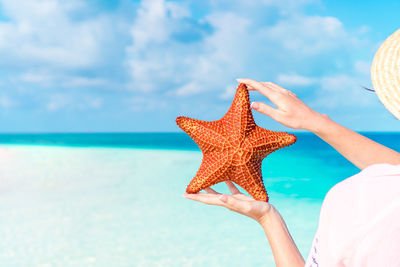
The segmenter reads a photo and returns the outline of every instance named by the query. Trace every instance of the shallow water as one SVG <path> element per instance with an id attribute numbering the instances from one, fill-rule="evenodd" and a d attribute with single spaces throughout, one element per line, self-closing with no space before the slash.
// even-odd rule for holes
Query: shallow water
<path id="1" fill-rule="evenodd" d="M 182 198 L 185 188 L 197 170 L 201 160 L 201 152 L 192 146 L 186 149 L 176 148 L 162 149 L 150 148 L 129 148 L 65 146 L 41 145 L 0 144 L 0 262 L 5 266 L 208 266 L 274 266 L 272 254 L 262 229 L 252 220 L 219 207 L 204 205 Z M 272 202 L 282 214 L 302 254 L 306 257 L 316 229 L 320 206 L 327 192 L 334 184 L 359 171 L 328 146 L 314 137 L 302 137 L 300 133 L 297 144 L 273 153 L 263 163 L 263 176 Z M 400 141 L 382 137 L 383 141 L 398 149 Z M 214 186 L 216 190 L 227 192 L 224 184 Z"/>

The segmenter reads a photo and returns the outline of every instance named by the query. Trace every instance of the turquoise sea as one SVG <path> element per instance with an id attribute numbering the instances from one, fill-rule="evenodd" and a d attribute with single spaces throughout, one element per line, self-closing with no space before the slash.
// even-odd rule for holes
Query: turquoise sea
<path id="1" fill-rule="evenodd" d="M 182 198 L 186 187 L 198 169 L 202 155 L 194 142 L 185 133 L 91 133 L 69 134 L 0 134 L 0 262 L 2 266 L 274 266 L 272 254 L 263 231 L 253 220 L 219 207 L 209 206 Z M 296 133 L 298 140 L 294 145 L 272 153 L 263 161 L 263 175 L 271 203 L 276 206 L 284 218 L 292 235 L 303 255 L 306 258 L 317 226 L 320 206 L 325 195 L 332 186 L 359 171 L 328 145 L 312 134 Z M 363 133 L 369 137 L 400 152 L 400 133 Z M 227 193 L 225 186 L 221 184 L 214 189 Z"/>

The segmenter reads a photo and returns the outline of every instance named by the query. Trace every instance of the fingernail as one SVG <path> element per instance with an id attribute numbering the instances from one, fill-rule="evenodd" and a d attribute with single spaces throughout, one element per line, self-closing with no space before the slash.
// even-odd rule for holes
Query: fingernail
<path id="1" fill-rule="evenodd" d="M 239 82 L 243 80 L 242 78 L 237 78 L 236 81 Z"/>
<path id="2" fill-rule="evenodd" d="M 257 109 L 259 106 L 257 102 L 251 102 L 250 107 L 254 109 Z"/>
<path id="3" fill-rule="evenodd" d="M 182 197 L 187 198 L 188 195 L 186 193 L 182 195 L 184 196 Z"/>
<path id="4" fill-rule="evenodd" d="M 222 202 L 227 202 L 227 196 L 222 194 L 218 197 Z"/>

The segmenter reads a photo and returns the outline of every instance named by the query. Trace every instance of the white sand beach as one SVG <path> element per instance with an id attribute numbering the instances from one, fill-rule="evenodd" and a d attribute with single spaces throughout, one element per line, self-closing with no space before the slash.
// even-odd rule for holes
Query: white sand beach
<path id="1" fill-rule="evenodd" d="M 201 152 L 190 151 L 70 147 L 1 145 L 0 152 L 0 261 L 4 266 L 188 266 L 255 265 L 273 266 L 272 254 L 261 227 L 249 219 L 219 207 L 211 207 L 182 198 L 187 184 L 193 176 L 201 161 Z M 306 256 L 317 224 L 320 200 L 299 199 L 272 192 L 272 200 L 284 217 L 302 253 Z M 225 185 L 217 185 L 216 189 L 226 192 Z M 276 183 L 288 181 L 282 178 Z"/>

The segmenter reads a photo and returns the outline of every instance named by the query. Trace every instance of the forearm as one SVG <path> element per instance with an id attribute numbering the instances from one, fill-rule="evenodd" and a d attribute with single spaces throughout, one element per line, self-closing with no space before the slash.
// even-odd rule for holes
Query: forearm
<path id="1" fill-rule="evenodd" d="M 400 154 L 397 152 L 376 142 L 332 121 L 327 115 L 318 115 L 316 119 L 313 128 L 310 130 L 313 132 L 330 145 L 356 166 L 361 169 L 363 169 L 373 164 L 379 163 L 400 164 Z"/>
<path id="2" fill-rule="evenodd" d="M 277 267 L 295 267 L 299 266 L 303 267 L 305 263 L 303 258 L 300 253 L 291 236 L 282 217 L 280 215 L 274 208 L 268 215 L 261 223 L 269 242 L 275 261 Z"/>

